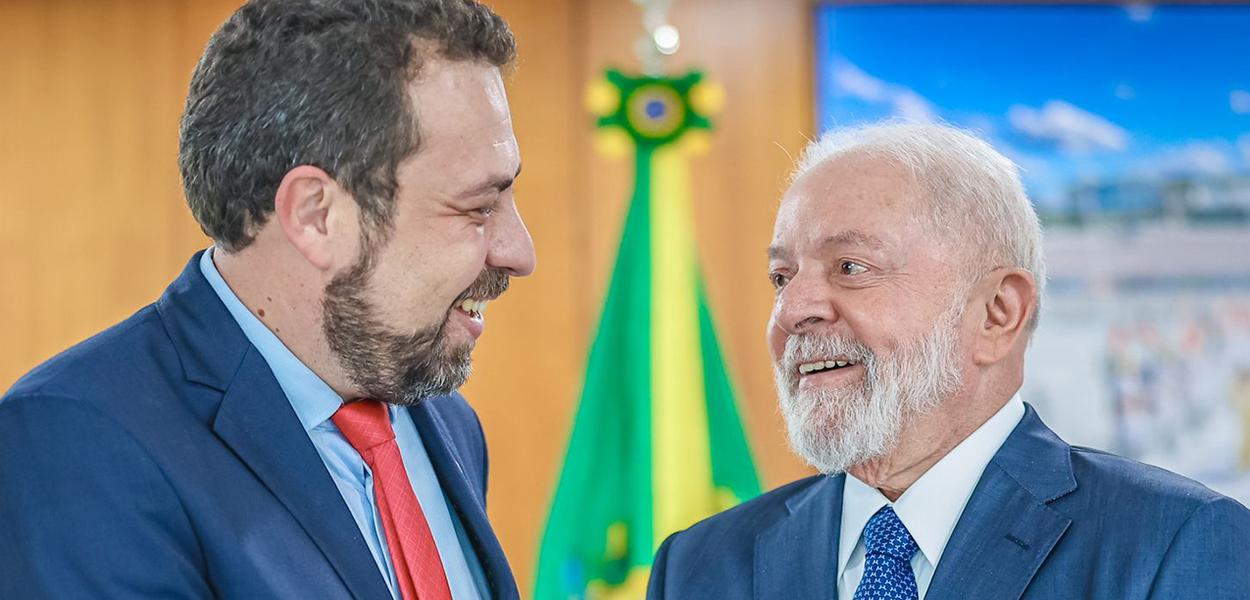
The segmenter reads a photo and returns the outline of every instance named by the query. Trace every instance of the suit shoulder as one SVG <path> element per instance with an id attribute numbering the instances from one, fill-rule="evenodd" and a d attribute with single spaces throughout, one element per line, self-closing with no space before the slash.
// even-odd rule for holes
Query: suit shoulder
<path id="1" fill-rule="evenodd" d="M 137 365 L 141 365 L 145 362 L 137 359 L 150 352 L 153 342 L 162 342 L 168 339 L 154 305 L 148 305 L 130 317 L 63 351 L 37 366 L 16 381 L 0 401 L 19 396 L 54 396 L 83 399 L 102 396 L 99 391 L 115 383 L 122 389 L 133 382 L 133 373 Z"/>
<path id="2" fill-rule="evenodd" d="M 652 597 L 660 597 L 661 589 L 663 597 L 723 597 L 726 586 L 750 589 L 749 574 L 754 572 L 755 550 L 758 537 L 788 515 L 791 501 L 802 502 L 818 489 L 820 483 L 828 480 L 823 476 L 813 476 L 790 483 L 703 520 L 684 530 L 673 534 L 664 542 L 652 576 Z"/>
<path id="3" fill-rule="evenodd" d="M 1069 535 L 1080 535 L 1087 547 L 1097 548 L 1101 556 L 1127 559 L 1107 571 L 1120 572 L 1149 586 L 1151 598 L 1197 597 L 1208 598 L 1246 598 L 1250 585 L 1246 540 L 1250 533 L 1250 512 L 1238 502 L 1195 481 L 1169 471 L 1098 450 L 1074 447 L 1071 452 L 1078 490 L 1055 505 L 1074 520 Z M 1208 573 L 1223 573 L 1222 577 L 1209 577 Z"/>
<path id="4" fill-rule="evenodd" d="M 1103 494 L 1134 499 L 1136 504 L 1149 503 L 1162 504 L 1174 509 L 1184 505 L 1194 508 L 1225 497 L 1196 481 L 1162 468 L 1142 463 L 1132 459 L 1091 448 L 1073 446 L 1071 452 L 1074 473 L 1081 487 L 1091 487 Z"/>
<path id="5" fill-rule="evenodd" d="M 673 534 L 674 551 L 694 545 L 705 546 L 736 542 L 753 546 L 756 535 L 787 512 L 787 502 L 803 493 L 826 478 L 822 475 L 814 475 L 784 485 L 705 519 L 680 532 Z"/>
<path id="6" fill-rule="evenodd" d="M 1058 500 L 1053 506 L 1078 521 L 1093 535 L 1103 540 L 1116 539 L 1141 550 L 1151 548 L 1161 553 L 1180 530 L 1197 515 L 1217 515 L 1222 518 L 1230 514 L 1231 507 L 1245 511 L 1238 503 L 1195 481 L 1164 469 L 1112 454 L 1087 448 L 1073 447 L 1071 451 L 1072 467 L 1077 483 L 1075 492 Z"/>

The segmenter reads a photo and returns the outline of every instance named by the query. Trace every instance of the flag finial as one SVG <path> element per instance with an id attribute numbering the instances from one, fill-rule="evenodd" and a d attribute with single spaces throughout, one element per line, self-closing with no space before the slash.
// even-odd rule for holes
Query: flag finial
<path id="1" fill-rule="evenodd" d="M 665 57 L 673 54 L 680 48 L 680 35 L 676 27 L 667 22 L 667 14 L 674 0 L 632 0 L 642 9 L 642 22 L 644 33 L 635 43 L 635 50 L 642 64 L 643 72 L 650 76 L 657 77 L 663 74 Z"/>

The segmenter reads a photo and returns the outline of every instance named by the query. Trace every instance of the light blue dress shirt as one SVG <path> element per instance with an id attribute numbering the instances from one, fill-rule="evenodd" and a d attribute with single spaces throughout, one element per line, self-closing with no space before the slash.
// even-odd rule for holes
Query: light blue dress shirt
<path id="1" fill-rule="evenodd" d="M 201 271 L 249 340 L 264 358 L 299 418 L 353 516 L 394 598 L 401 598 L 375 499 L 371 470 L 330 419 L 344 401 L 340 396 L 296 357 L 270 330 L 245 307 L 221 276 L 212 260 L 213 247 L 201 256 Z M 390 417 L 407 474 L 432 532 L 454 600 L 478 600 L 489 597 L 485 574 L 460 521 L 444 495 L 419 434 L 407 410 L 390 405 Z"/>

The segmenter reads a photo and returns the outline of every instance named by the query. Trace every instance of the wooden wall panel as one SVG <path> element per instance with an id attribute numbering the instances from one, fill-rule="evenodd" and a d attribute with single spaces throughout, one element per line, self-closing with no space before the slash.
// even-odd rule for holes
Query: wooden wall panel
<path id="1" fill-rule="evenodd" d="M 0 103 L 0 257 L 0 327 L 7 343 L 0 345 L 0 387 L 5 387 L 36 363 L 151 301 L 181 268 L 190 251 L 206 243 L 183 205 L 176 167 L 177 123 L 192 61 L 183 48 L 182 3 L 144 3 L 104 0 L 97 2 L 22 1 L 5 3 L 0 10 L 0 72 L 6 76 Z"/>
<path id="2" fill-rule="evenodd" d="M 518 206 L 534 240 L 538 260 L 534 276 L 515 280 L 509 292 L 490 307 L 484 335 L 474 353 L 474 374 L 464 391 L 483 421 L 491 451 L 488 508 L 491 520 L 510 559 L 525 596 L 529 595 L 536 555 L 579 386 L 590 296 L 583 287 L 586 255 L 577 248 L 580 223 L 591 206 L 580 196 L 578 172 L 585 152 L 578 152 L 581 108 L 579 83 L 569 73 L 578 60 L 576 0 L 550 0 L 542 2 L 491 2 L 515 31 L 519 47 L 518 64 L 507 80 L 515 131 L 521 148 L 523 171 L 516 188 Z"/>
<path id="3" fill-rule="evenodd" d="M 207 38 L 238 4 L 238 0 L 7 0 L 0 9 L 0 207 L 0 390 L 39 362 L 154 300 L 195 250 L 207 244 L 183 203 L 176 167 L 177 124 L 189 76 Z M 583 89 L 606 65 L 634 68 L 633 41 L 641 31 L 638 9 L 630 0 L 488 0 L 515 29 L 522 54 L 507 84 L 526 171 L 518 183 L 518 199 L 538 251 L 538 270 L 491 307 L 486 333 L 475 356 L 475 374 L 465 391 L 481 415 L 492 451 L 490 513 L 526 596 L 530 588 L 537 547 L 572 421 L 588 344 L 596 323 L 632 181 L 631 162 L 606 160 L 591 153 L 592 120 L 581 105 Z M 682 32 L 683 46 L 669 70 L 698 66 L 726 88 L 727 106 L 717 118 L 712 152 L 693 163 L 700 249 L 727 359 L 736 377 L 756 457 L 769 487 L 805 473 L 785 449 L 763 338 L 771 297 L 763 272 L 773 212 L 794 154 L 812 131 L 807 0 L 677 0 L 670 19 Z"/>

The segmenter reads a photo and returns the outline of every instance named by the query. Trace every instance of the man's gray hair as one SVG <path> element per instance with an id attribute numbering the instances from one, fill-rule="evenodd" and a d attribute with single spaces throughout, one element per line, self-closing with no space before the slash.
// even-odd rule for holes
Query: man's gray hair
<path id="1" fill-rule="evenodd" d="M 798 161 L 792 181 L 830 160 L 850 155 L 874 157 L 896 164 L 910 174 L 920 193 L 928 200 L 930 221 L 945 234 L 952 245 L 969 249 L 970 263 L 963 283 L 969 284 L 990 268 L 1017 267 L 1029 271 L 1036 279 L 1037 295 L 1028 331 L 1036 330 L 1046 278 L 1041 229 L 1038 217 L 1023 188 L 1017 165 L 972 133 L 949 125 L 886 122 L 832 130 L 807 146 Z"/>

